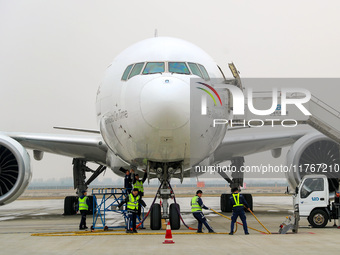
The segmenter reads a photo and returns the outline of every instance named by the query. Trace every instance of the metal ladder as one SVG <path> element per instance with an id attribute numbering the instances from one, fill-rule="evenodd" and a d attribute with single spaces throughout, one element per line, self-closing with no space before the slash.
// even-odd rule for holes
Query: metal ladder
<path id="1" fill-rule="evenodd" d="M 335 109 L 316 97 L 312 95 L 311 100 L 307 104 L 306 108 L 310 111 L 311 115 L 306 122 L 308 124 L 320 132 L 324 134 L 334 140 L 338 143 L 340 143 L 340 111 Z"/>

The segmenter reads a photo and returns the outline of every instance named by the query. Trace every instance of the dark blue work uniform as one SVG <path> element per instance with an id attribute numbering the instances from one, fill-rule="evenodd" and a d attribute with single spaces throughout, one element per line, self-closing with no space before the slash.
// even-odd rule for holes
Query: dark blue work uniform
<path id="1" fill-rule="evenodd" d="M 88 212 L 89 206 L 90 208 L 89 198 L 83 194 L 83 195 L 80 196 L 79 199 L 82 200 L 85 198 L 86 198 L 85 202 L 86 200 L 87 209 L 81 208 L 80 209 L 79 202 L 78 203 L 76 209 L 76 211 L 80 211 L 81 215 L 81 219 L 79 227 L 80 231 L 81 230 L 89 228 L 86 225 L 86 216 Z"/>
<path id="2" fill-rule="evenodd" d="M 214 231 L 208 223 L 203 213 L 202 212 L 202 208 L 205 209 L 209 210 L 209 208 L 204 205 L 201 198 L 197 196 L 196 196 L 192 198 L 192 200 L 191 204 L 193 216 L 197 219 L 198 223 L 198 228 L 197 232 L 200 233 L 202 233 L 202 225 L 204 224 L 208 230 L 210 232 L 214 232 Z"/>
<path id="3" fill-rule="evenodd" d="M 130 193 L 132 189 L 132 181 L 131 174 L 127 175 L 125 175 L 124 180 L 124 188 L 128 191 L 126 192 Z"/>
<path id="4" fill-rule="evenodd" d="M 138 212 L 138 208 L 142 206 L 141 205 L 144 207 L 146 206 L 145 202 L 141 199 L 139 195 L 135 196 L 134 197 L 133 193 L 130 193 L 125 199 L 118 204 L 119 209 L 123 204 L 127 203 L 127 211 L 129 220 L 127 222 L 127 233 L 131 233 L 131 230 L 132 228 L 132 232 L 137 233 L 136 228 L 136 219 Z"/>
<path id="5" fill-rule="evenodd" d="M 131 193 L 132 187 L 132 180 L 131 173 L 127 174 L 129 175 L 125 174 L 124 179 L 124 187 L 129 195 L 130 191 Z M 125 172 L 129 170 L 127 170 L 121 167 L 122 168 L 118 169 L 124 173 L 127 173 Z"/>
<path id="6" fill-rule="evenodd" d="M 132 183 L 134 187 L 135 189 L 136 187 L 135 185 L 137 181 L 136 176 L 135 174 L 132 179 L 133 179 Z M 143 177 L 141 181 L 144 185 L 145 180 L 146 182 L 147 177 L 147 173 L 145 172 Z M 142 192 L 140 189 L 138 194 L 142 197 L 144 196 L 144 187 Z"/>
<path id="7" fill-rule="evenodd" d="M 233 193 L 230 198 L 230 204 L 233 208 L 233 213 L 231 218 L 232 220 L 231 222 L 230 233 L 233 233 L 234 231 L 234 225 L 237 220 L 238 216 L 239 216 L 243 224 L 244 233 L 249 235 L 247 225 L 245 211 L 244 212 L 244 207 L 245 205 L 248 209 L 249 207 L 244 197 L 241 194 L 237 193 Z M 235 199 L 234 197 L 235 195 Z"/>

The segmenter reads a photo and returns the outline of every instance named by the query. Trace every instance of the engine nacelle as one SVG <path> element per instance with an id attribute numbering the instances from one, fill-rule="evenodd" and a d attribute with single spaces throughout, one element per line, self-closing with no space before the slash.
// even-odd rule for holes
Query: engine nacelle
<path id="1" fill-rule="evenodd" d="M 15 200 L 24 192 L 28 185 L 31 179 L 32 173 L 31 175 L 30 158 L 28 153 L 22 145 L 13 139 L 9 137 L 4 135 L 0 135 L 0 205 L 7 204 Z"/>
<path id="2" fill-rule="evenodd" d="M 286 163 L 290 170 L 289 172 L 286 172 L 286 176 L 289 183 L 294 190 L 297 187 L 304 176 L 308 174 L 323 174 L 328 177 L 330 193 L 336 190 L 339 188 L 339 181 L 340 171 L 336 172 L 336 170 L 340 165 L 340 156 L 339 145 L 331 139 L 320 133 L 311 133 L 302 137 L 292 145 L 287 154 Z"/>

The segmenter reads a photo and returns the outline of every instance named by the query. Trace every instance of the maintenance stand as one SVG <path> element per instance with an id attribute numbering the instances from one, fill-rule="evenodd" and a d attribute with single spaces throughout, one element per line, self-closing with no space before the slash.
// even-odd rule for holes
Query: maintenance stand
<path id="1" fill-rule="evenodd" d="M 128 195 L 127 189 L 123 188 L 92 188 L 93 202 L 93 212 L 97 212 L 93 214 L 93 225 L 91 226 L 91 230 L 100 229 L 106 230 L 110 229 L 121 228 L 127 228 L 128 218 L 127 209 L 119 210 L 118 206 L 120 202 L 122 202 Z M 107 226 L 106 215 L 109 211 L 110 212 L 121 214 L 124 218 L 125 226 Z M 137 217 L 137 224 L 141 222 L 141 218 L 144 219 L 144 207 L 142 207 L 142 218 Z M 144 224 L 143 222 L 139 228 L 144 228 Z"/>

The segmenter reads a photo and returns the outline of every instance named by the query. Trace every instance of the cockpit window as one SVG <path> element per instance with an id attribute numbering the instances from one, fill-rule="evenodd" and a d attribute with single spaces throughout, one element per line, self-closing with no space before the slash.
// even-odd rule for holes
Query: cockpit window
<path id="1" fill-rule="evenodd" d="M 203 76 L 197 65 L 198 64 L 192 63 L 188 63 L 189 66 L 193 74 L 198 76 L 202 78 L 203 78 Z"/>
<path id="2" fill-rule="evenodd" d="M 137 75 L 140 74 L 141 71 L 144 65 L 144 63 L 136 63 L 133 68 L 129 76 L 129 79 L 132 78 L 132 77 Z"/>
<path id="3" fill-rule="evenodd" d="M 207 71 L 203 65 L 191 62 L 148 62 L 145 65 L 145 62 L 141 62 L 139 63 L 131 64 L 127 66 L 123 74 L 121 80 L 126 81 L 131 78 L 142 73 L 143 75 L 159 73 L 162 73 L 166 71 L 172 74 L 173 73 L 189 75 L 191 74 L 196 75 L 206 80 L 210 79 Z M 167 70 L 165 70 L 166 64 L 167 63 Z"/>
<path id="4" fill-rule="evenodd" d="M 124 72 L 122 78 L 122 80 L 127 80 L 128 75 L 133 65 L 132 63 L 131 65 L 127 66 L 127 67 Z"/>
<path id="5" fill-rule="evenodd" d="M 187 66 L 184 62 L 169 62 L 169 72 L 171 73 L 186 74 L 190 74 L 190 72 Z"/>
<path id="6" fill-rule="evenodd" d="M 198 65 L 202 73 L 205 80 L 209 80 L 210 79 L 208 74 L 205 68 L 203 68 L 205 67 L 199 64 Z"/>
<path id="7" fill-rule="evenodd" d="M 165 66 L 164 62 L 148 62 L 145 67 L 142 74 L 146 74 L 163 73 L 165 70 Z"/>

